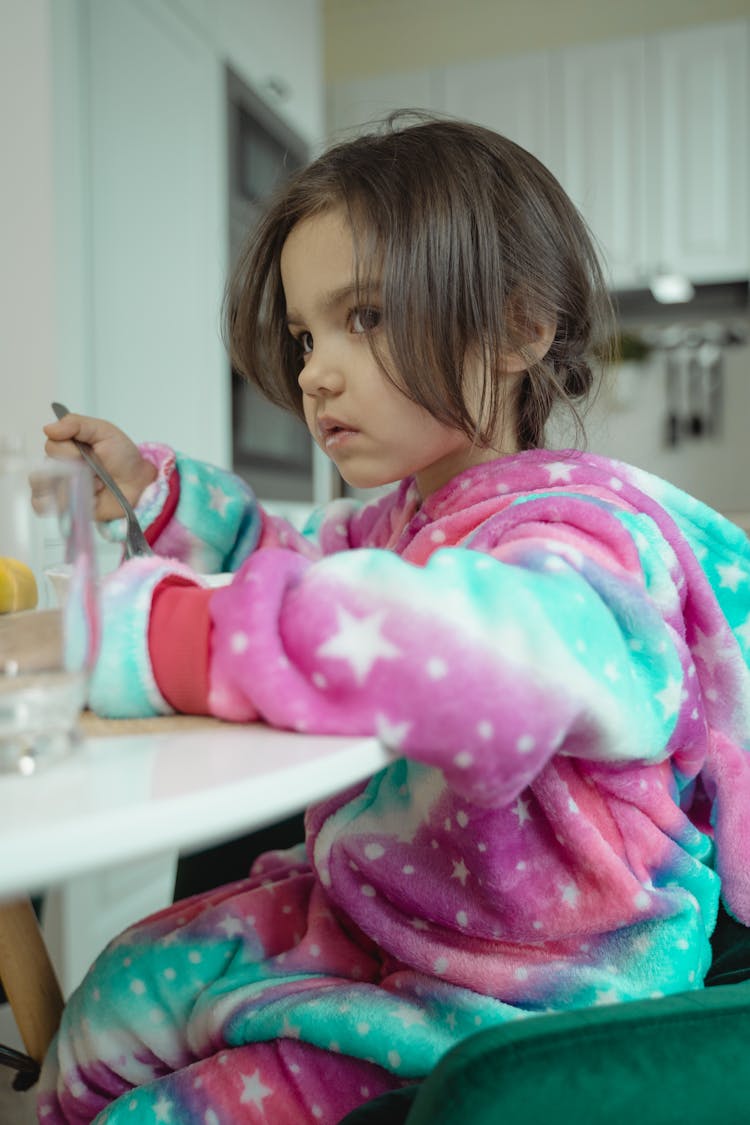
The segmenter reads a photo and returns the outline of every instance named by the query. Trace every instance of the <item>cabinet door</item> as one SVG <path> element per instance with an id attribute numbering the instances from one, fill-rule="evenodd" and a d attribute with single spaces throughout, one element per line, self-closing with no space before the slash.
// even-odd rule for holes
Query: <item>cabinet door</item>
<path id="1" fill-rule="evenodd" d="M 645 121 L 644 84 L 645 54 L 643 40 L 634 40 L 566 49 L 555 56 L 559 71 L 558 132 L 559 155 L 557 160 L 561 182 L 581 211 L 600 246 L 606 270 L 615 288 L 629 288 L 643 283 L 642 266 L 645 250 Z"/>
<path id="2" fill-rule="evenodd" d="M 220 55 L 235 69 L 260 97 L 312 146 L 321 145 L 324 127 L 323 66 L 323 25 L 321 0 L 199 0 L 205 11 L 206 27 L 215 38 Z M 198 0 L 189 0 L 193 6 Z"/>
<path id="3" fill-rule="evenodd" d="M 163 440 L 203 458 L 223 464 L 229 463 L 229 382 L 226 357 L 219 336 L 219 317 L 228 249 L 224 133 L 224 68 L 200 35 L 168 5 L 151 0 L 88 0 L 88 48 L 92 293 L 94 409 L 138 438 Z"/>
<path id="4" fill-rule="evenodd" d="M 552 98 L 550 75 L 550 56 L 544 51 L 525 56 L 505 57 L 445 67 L 445 111 L 454 116 L 467 119 L 496 131 L 526 148 L 555 171 L 550 128 L 550 109 Z"/>
<path id="5" fill-rule="evenodd" d="M 683 273 L 698 282 L 747 276 L 750 266 L 748 184 L 748 22 L 740 22 L 706 25 L 653 37 L 648 44 L 654 114 L 649 126 L 653 164 L 652 255 L 659 254 L 654 266 Z"/>

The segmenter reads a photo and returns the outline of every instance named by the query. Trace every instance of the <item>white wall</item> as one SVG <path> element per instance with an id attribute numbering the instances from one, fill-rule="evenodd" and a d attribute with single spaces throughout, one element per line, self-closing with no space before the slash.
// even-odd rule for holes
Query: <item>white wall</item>
<path id="1" fill-rule="evenodd" d="M 50 0 L 0 0 L 0 150 L 3 159 L 0 180 L 0 434 L 21 435 L 30 450 L 42 449 L 41 425 L 50 415 L 49 404 L 57 387 L 58 337 L 52 160 L 52 109 L 50 49 Z"/>
<path id="2" fill-rule="evenodd" d="M 417 70 L 457 62 L 521 54 L 569 44 L 578 44 L 652 33 L 672 28 L 747 16 L 750 12 L 748 0 L 534 0 L 342 0 L 324 0 L 326 82 L 342 81 L 389 73 Z"/>
<path id="3" fill-rule="evenodd" d="M 90 239 L 91 315 L 85 329 L 92 339 L 92 413 L 112 420 L 138 440 L 161 440 L 222 466 L 230 463 L 229 369 L 220 335 L 220 308 L 228 255 L 224 80 L 223 63 L 207 39 L 168 4 L 151 0 L 97 0 L 87 5 L 88 153 L 91 204 L 87 228 Z"/>

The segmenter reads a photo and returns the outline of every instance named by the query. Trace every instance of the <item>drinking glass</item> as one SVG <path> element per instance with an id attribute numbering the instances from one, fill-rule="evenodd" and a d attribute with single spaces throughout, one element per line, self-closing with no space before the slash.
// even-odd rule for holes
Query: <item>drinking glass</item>
<path id="1" fill-rule="evenodd" d="M 0 453 L 0 772 L 30 773 L 67 755 L 79 742 L 78 720 L 85 703 L 89 678 L 97 654 L 99 621 L 96 596 L 95 559 L 92 528 L 93 492 L 91 471 L 82 463 L 52 461 L 34 462 L 18 453 Z M 64 595 L 61 599 L 46 575 L 48 570 L 65 577 Z"/>

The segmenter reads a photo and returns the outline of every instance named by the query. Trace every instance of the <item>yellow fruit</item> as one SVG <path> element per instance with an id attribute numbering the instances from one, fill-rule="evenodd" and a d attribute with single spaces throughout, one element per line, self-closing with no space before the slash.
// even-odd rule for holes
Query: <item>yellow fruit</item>
<path id="1" fill-rule="evenodd" d="M 8 557 L 0 557 L 0 613 L 8 613 L 23 610 L 32 609 L 36 606 L 38 598 L 37 584 L 32 572 L 27 565 L 15 559 Z"/>

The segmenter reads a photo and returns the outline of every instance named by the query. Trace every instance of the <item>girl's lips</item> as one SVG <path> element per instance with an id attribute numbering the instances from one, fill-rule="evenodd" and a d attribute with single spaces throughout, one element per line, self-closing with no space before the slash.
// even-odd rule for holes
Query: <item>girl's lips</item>
<path id="1" fill-rule="evenodd" d="M 321 418 L 318 422 L 318 428 L 321 438 L 323 444 L 326 449 L 339 445 L 343 442 L 355 436 L 359 431 L 347 424 L 331 418 Z"/>
<path id="2" fill-rule="evenodd" d="M 342 427 L 335 427 L 321 431 L 323 444 L 326 450 L 338 447 L 357 436 L 359 431 Z"/>

